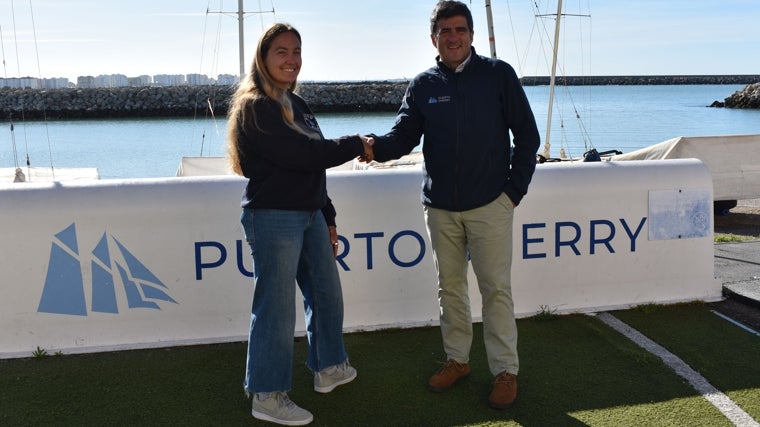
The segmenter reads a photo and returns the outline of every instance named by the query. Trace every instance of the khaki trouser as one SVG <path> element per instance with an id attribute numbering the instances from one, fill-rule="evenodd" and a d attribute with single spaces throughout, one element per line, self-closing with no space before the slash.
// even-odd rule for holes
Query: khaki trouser
<path id="1" fill-rule="evenodd" d="M 514 207 L 507 195 L 502 193 L 496 200 L 482 207 L 461 212 L 424 207 L 425 217 L 438 276 L 438 292 L 441 330 L 444 349 L 448 359 L 453 359 L 461 363 L 468 363 L 473 331 L 467 279 L 468 259 L 469 254 L 482 298 L 482 313 L 484 338 L 489 368 L 493 376 L 504 371 L 517 375 L 519 367 L 517 348 L 517 332 L 511 288 L 512 230 Z"/>

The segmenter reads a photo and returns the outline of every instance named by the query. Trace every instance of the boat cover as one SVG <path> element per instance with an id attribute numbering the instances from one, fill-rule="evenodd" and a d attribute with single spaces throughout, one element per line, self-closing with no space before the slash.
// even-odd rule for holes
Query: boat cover
<path id="1" fill-rule="evenodd" d="M 714 200 L 743 200 L 760 198 L 760 134 L 752 135 L 703 136 L 699 137 L 678 137 L 642 149 L 612 157 L 611 161 L 677 159 L 692 158 L 699 159 L 707 165 L 711 172 L 714 188 Z"/>
<path id="2" fill-rule="evenodd" d="M 25 167 L 21 168 L 0 168 L 0 182 L 38 182 L 67 181 L 81 179 L 99 179 L 99 173 L 97 168 L 55 168 L 55 169 L 39 167 Z"/>

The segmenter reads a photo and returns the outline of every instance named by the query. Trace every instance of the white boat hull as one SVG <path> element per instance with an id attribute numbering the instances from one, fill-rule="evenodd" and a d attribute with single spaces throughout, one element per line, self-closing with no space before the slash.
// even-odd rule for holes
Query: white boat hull
<path id="1" fill-rule="evenodd" d="M 244 340 L 247 333 L 252 290 L 251 259 L 239 222 L 239 202 L 246 180 L 232 176 L 214 177 L 76 181 L 61 183 L 0 184 L 0 271 L 3 297 L 0 301 L 0 358 L 30 356 L 37 347 L 66 353 Z M 561 313 L 598 311 L 643 304 L 720 299 L 722 286 L 713 274 L 712 209 L 712 181 L 705 165 L 696 160 L 668 160 L 659 162 L 610 162 L 542 165 L 536 172 L 530 193 L 516 210 L 514 235 L 513 291 L 516 314 L 524 318 L 545 310 Z M 344 289 L 346 331 L 438 324 L 436 277 L 420 204 L 421 167 L 398 169 L 328 172 L 328 187 L 337 209 L 341 245 L 337 261 Z M 474 320 L 480 319 L 480 298 L 472 272 L 470 290 Z M 299 315 L 296 334 L 304 333 L 303 321 Z"/>

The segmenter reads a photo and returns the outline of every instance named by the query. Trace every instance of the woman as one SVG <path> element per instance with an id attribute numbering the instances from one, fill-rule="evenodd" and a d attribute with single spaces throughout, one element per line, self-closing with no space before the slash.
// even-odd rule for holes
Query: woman
<path id="1" fill-rule="evenodd" d="M 358 157 L 371 161 L 372 151 L 365 137 L 349 136 L 333 140 L 324 139 L 313 114 L 303 99 L 293 93 L 301 66 L 301 36 L 292 26 L 280 23 L 272 26 L 260 37 L 250 73 L 241 83 L 232 100 L 229 116 L 228 155 L 233 170 L 249 179 L 242 201 L 241 221 L 254 260 L 254 290 L 244 386 L 246 393 L 252 394 L 252 415 L 257 418 L 287 425 L 304 425 L 314 420 L 312 414 L 294 404 L 287 396 L 292 379 L 293 339 L 295 324 L 295 281 L 302 292 L 308 341 L 307 365 L 314 373 L 314 391 L 325 393 L 356 378 L 356 370 L 350 366 L 342 337 L 343 311 L 342 292 L 335 260 L 338 237 L 335 225 L 335 210 L 327 194 L 325 169 Z"/>

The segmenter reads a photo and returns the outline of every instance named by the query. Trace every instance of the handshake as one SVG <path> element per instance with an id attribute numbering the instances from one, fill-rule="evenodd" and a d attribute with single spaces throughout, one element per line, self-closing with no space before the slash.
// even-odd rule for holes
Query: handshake
<path id="1" fill-rule="evenodd" d="M 364 148 L 364 153 L 358 157 L 358 160 L 363 163 L 368 163 L 374 160 L 374 151 L 373 146 L 375 141 L 373 137 L 364 136 L 362 135 L 358 135 L 362 140 Z"/>

